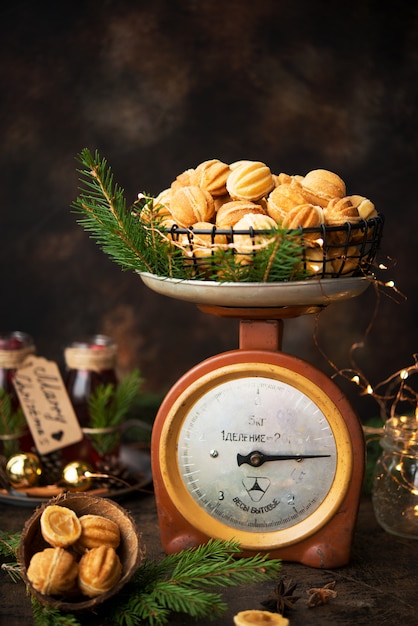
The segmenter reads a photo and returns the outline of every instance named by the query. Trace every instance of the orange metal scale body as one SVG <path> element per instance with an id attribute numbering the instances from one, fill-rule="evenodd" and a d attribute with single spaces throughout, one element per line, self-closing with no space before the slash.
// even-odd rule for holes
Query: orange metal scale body
<path id="1" fill-rule="evenodd" d="M 151 447 L 152 468 L 162 544 L 165 553 L 172 553 L 205 543 L 213 536 L 220 538 L 244 537 L 242 555 L 262 553 L 287 561 L 293 561 L 319 568 L 335 568 L 349 563 L 352 541 L 356 523 L 365 467 L 365 446 L 362 427 L 358 417 L 338 386 L 322 372 L 303 360 L 281 352 L 283 319 L 252 319 L 251 310 L 246 318 L 240 321 L 240 348 L 216 355 L 200 363 L 179 379 L 166 396 L 155 419 Z M 324 507 L 324 517 L 309 516 L 302 523 L 303 532 L 296 532 L 293 540 L 291 527 L 284 534 L 286 541 L 281 541 L 282 533 L 263 533 L 251 535 L 230 529 L 200 512 L 198 504 L 186 502 L 188 495 L 176 473 L 176 430 L 181 427 L 172 408 L 187 403 L 189 393 L 199 394 L 199 383 L 211 378 L 213 372 L 221 379 L 224 371 L 239 377 L 242 370 L 244 378 L 247 367 L 251 370 L 286 372 L 287 380 L 307 389 L 308 394 L 316 394 L 325 414 L 333 412 L 336 425 L 337 463 L 339 468 L 330 489 L 336 496 L 328 506 L 326 497 L 318 510 Z M 209 310 L 210 313 L 224 315 L 223 311 Z M 291 311 L 286 311 L 284 317 L 291 317 Z M 312 518 L 312 528 L 308 527 Z"/>

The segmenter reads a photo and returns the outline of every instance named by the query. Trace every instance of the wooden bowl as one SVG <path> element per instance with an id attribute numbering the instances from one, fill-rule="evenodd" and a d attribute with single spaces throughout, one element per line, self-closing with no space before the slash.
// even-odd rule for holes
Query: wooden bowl
<path id="1" fill-rule="evenodd" d="M 144 556 L 144 551 L 141 544 L 141 537 L 132 518 L 128 512 L 115 502 L 105 498 L 90 496 L 83 493 L 64 493 L 50 500 L 37 509 L 26 522 L 22 532 L 18 552 L 22 576 L 32 594 L 44 605 L 48 605 L 62 610 L 71 611 L 91 609 L 118 593 L 128 581 L 139 566 Z M 73 510 L 79 517 L 88 514 L 101 515 L 117 523 L 120 529 L 121 541 L 117 551 L 122 564 L 122 575 L 118 583 L 110 590 L 94 598 L 88 598 L 82 595 L 67 598 L 45 595 L 34 589 L 27 576 L 27 569 L 33 554 L 51 546 L 45 542 L 42 536 L 40 526 L 40 518 L 45 508 L 51 504 L 63 506 Z"/>

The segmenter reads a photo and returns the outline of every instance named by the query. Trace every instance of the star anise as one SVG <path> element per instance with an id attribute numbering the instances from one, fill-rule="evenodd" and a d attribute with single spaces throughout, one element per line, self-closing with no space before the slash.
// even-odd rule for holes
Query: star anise
<path id="1" fill-rule="evenodd" d="M 298 584 L 290 580 L 286 584 L 283 579 L 280 579 L 274 591 L 273 595 L 269 596 L 266 600 L 261 602 L 261 603 L 266 609 L 283 615 L 287 609 L 293 609 L 296 602 L 300 597 L 293 595 Z"/>
<path id="2" fill-rule="evenodd" d="M 311 608 L 320 605 L 327 604 L 331 599 L 336 598 L 338 594 L 334 589 L 337 581 L 333 581 L 320 588 L 312 588 L 307 591 L 308 597 L 307 605 Z"/>

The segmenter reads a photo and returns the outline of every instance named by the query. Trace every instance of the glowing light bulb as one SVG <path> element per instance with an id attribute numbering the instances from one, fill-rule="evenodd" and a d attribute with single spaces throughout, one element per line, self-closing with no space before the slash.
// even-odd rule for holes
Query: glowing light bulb
<path id="1" fill-rule="evenodd" d="M 394 288 L 395 284 L 393 280 L 387 282 L 386 281 L 385 286 L 392 288 Z"/>
<path id="2" fill-rule="evenodd" d="M 373 393 L 373 389 L 370 384 L 368 384 L 366 389 L 366 393 L 370 395 L 374 394 Z"/>
<path id="3" fill-rule="evenodd" d="M 358 385 L 360 384 L 360 379 L 358 375 L 354 375 L 351 379 L 351 381 Z"/>
<path id="4" fill-rule="evenodd" d="M 406 380 L 408 378 L 409 374 L 407 370 L 402 370 L 400 373 L 400 377 L 402 380 Z"/>

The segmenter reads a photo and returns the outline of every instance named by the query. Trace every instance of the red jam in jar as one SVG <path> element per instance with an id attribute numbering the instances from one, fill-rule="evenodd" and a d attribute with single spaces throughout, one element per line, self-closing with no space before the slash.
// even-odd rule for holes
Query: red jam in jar
<path id="1" fill-rule="evenodd" d="M 26 358 L 30 355 L 35 353 L 35 347 L 33 339 L 29 334 L 18 331 L 0 333 L 0 382 L 1 398 L 5 401 L 10 402 L 10 408 L 13 413 L 19 410 L 20 406 L 19 400 L 13 384 L 13 379 L 17 369 L 21 366 Z M 10 453 L 25 452 L 31 451 L 33 447 L 33 441 L 26 423 L 23 424 L 16 429 L 2 412 L 0 412 L 0 420 L 2 420 L 0 434 L 0 453 L 10 456 Z"/>
<path id="2" fill-rule="evenodd" d="M 90 396 L 99 386 L 111 384 L 116 386 L 118 382 L 115 369 L 116 365 L 117 349 L 116 343 L 110 337 L 98 334 L 79 341 L 74 342 L 66 348 L 64 353 L 66 368 L 65 384 L 81 428 L 90 430 L 90 421 L 88 408 Z M 67 459 L 91 462 L 97 461 L 98 456 L 91 444 L 89 438 L 85 435 L 82 442 L 70 446 L 63 451 Z"/>

